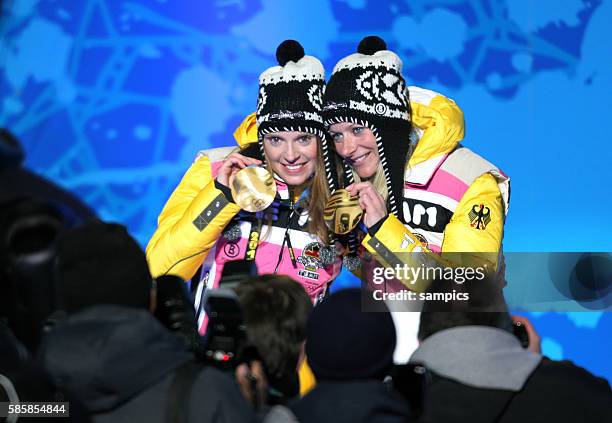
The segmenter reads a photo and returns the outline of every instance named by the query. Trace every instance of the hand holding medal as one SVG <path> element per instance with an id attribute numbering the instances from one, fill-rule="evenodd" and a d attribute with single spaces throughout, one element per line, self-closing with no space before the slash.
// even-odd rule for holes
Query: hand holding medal
<path id="1" fill-rule="evenodd" d="M 363 211 L 360 206 L 358 197 L 352 197 L 346 189 L 337 189 L 329 199 L 324 209 L 324 220 L 330 230 L 339 235 L 343 235 L 348 233 L 354 229 L 359 223 L 363 216 Z"/>
<path id="2" fill-rule="evenodd" d="M 276 184 L 271 173 L 262 167 L 254 165 L 250 165 L 236 173 L 231 177 L 230 188 L 235 202 L 244 210 L 251 212 L 260 212 L 268 208 L 274 200 L 276 193 Z"/>
<path id="3" fill-rule="evenodd" d="M 245 156 L 239 153 L 232 153 L 225 160 L 223 164 L 219 169 L 217 175 L 217 182 L 230 188 L 234 201 L 244 210 L 250 212 L 259 212 L 266 209 L 273 201 L 276 194 L 276 184 L 271 174 L 264 168 L 259 165 L 263 164 L 260 160 Z"/>

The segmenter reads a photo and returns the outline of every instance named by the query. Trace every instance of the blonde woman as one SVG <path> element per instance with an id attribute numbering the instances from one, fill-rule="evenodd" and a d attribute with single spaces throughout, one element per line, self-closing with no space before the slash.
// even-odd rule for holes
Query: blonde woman
<path id="1" fill-rule="evenodd" d="M 323 113 L 335 150 L 344 162 L 342 174 L 348 191 L 358 198 L 364 213 L 362 230 L 354 232 L 348 243 L 350 254 L 346 259 L 347 267 L 362 270 L 363 277 L 376 285 L 375 289 L 423 291 L 431 278 L 404 273 L 382 285 L 375 277 L 381 266 L 417 269 L 423 262 L 436 265 L 442 262 L 454 265 L 460 256 L 446 253 L 477 253 L 477 263 L 486 265 L 492 270 L 503 269 L 503 264 L 497 267 L 509 199 L 509 178 L 495 166 L 460 144 L 464 134 L 463 113 L 453 101 L 437 93 L 416 87 L 406 87 L 402 72 L 402 60 L 393 52 L 388 50 L 384 41 L 377 37 L 365 37 L 359 45 L 358 51 L 337 62 L 326 88 Z M 395 361 L 404 362 L 417 345 L 418 316 L 414 313 L 393 313 L 399 335 Z M 414 257 L 413 252 L 425 252 L 426 256 Z M 443 255 L 441 260 L 435 253 Z"/>
<path id="2" fill-rule="evenodd" d="M 503 229 L 509 198 L 509 179 L 499 169 L 459 143 L 464 135 L 463 113 L 453 101 L 437 93 L 415 87 L 407 87 L 401 73 L 402 63 L 398 56 L 387 49 L 384 41 L 377 37 L 366 37 L 359 45 L 358 52 L 342 59 L 335 67 L 326 89 L 323 114 L 336 152 L 343 160 L 347 189 L 356 196 L 365 212 L 363 221 L 367 233 L 362 242 L 363 247 L 389 262 L 400 262 L 396 254 L 426 249 L 433 252 L 498 252 L 501 248 Z"/>
<path id="3" fill-rule="evenodd" d="M 325 295 L 329 284 L 339 273 L 341 262 L 330 247 L 322 211 L 329 195 L 328 180 L 325 163 L 327 144 L 322 118 L 320 114 L 325 71 L 318 59 L 304 55 L 304 49 L 296 41 L 284 41 L 277 50 L 278 65 L 261 73 L 256 118 L 249 116 L 235 133 L 240 148 L 230 147 L 205 151 L 200 154 L 166 204 L 159 217 L 159 225 L 147 248 L 147 257 L 153 275 L 175 274 L 188 281 L 202 267 L 196 297 L 200 331 L 206 325 L 200 302 L 203 290 L 217 288 L 224 270 L 228 266 L 256 269 L 259 274 L 275 273 L 287 275 L 301 283 L 314 303 Z M 231 177 L 242 169 L 250 165 L 264 166 L 274 175 L 277 190 L 275 202 L 262 213 L 250 213 L 243 210 L 235 203 L 229 188 Z"/>

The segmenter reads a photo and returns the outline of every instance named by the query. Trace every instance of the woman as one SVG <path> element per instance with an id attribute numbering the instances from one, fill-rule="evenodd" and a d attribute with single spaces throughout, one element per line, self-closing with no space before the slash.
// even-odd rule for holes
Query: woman
<path id="1" fill-rule="evenodd" d="M 344 161 L 348 192 L 357 196 L 365 212 L 363 222 L 368 232 L 361 244 L 371 252 L 393 260 L 396 253 L 416 251 L 423 247 L 435 252 L 500 252 L 503 235 L 503 226 L 509 201 L 509 179 L 497 168 L 459 143 L 464 133 L 462 112 L 453 101 L 433 92 L 415 87 L 406 88 L 401 72 L 402 62 L 396 54 L 387 50 L 384 41 L 377 37 L 366 37 L 359 45 L 358 52 L 341 60 L 336 66 L 326 89 L 323 114 L 336 150 Z"/>
<path id="2" fill-rule="evenodd" d="M 202 293 L 205 288 L 216 288 L 222 278 L 238 273 L 245 275 L 253 272 L 253 263 L 258 274 L 273 273 L 285 274 L 300 282 L 314 303 L 321 298 L 340 269 L 340 261 L 328 244 L 327 230 L 323 222 L 322 213 L 329 191 L 324 157 L 327 148 L 322 118 L 320 114 L 325 70 L 316 58 L 304 55 L 304 49 L 296 41 L 284 41 L 277 50 L 278 65 L 261 73 L 257 109 L 257 139 L 252 142 L 255 125 L 251 114 L 235 133 L 240 149 L 229 147 L 201 152 L 169 199 L 158 219 L 158 227 L 147 247 L 147 256 L 153 276 L 175 274 L 186 280 L 191 279 L 201 265 L 200 284 L 196 292 L 196 306 L 199 316 L 199 326 L 202 331 L 204 313 L 200 313 Z M 263 213 L 250 213 L 240 209 L 234 200 L 229 187 L 233 177 L 238 171 L 252 165 L 265 167 L 274 174 L 277 190 L 275 202 Z"/>
<path id="3" fill-rule="evenodd" d="M 344 183 L 351 194 L 358 197 L 364 213 L 363 222 L 364 230 L 348 243 L 353 258 L 345 261 L 348 267 L 362 268 L 369 283 L 377 262 L 385 266 L 407 265 L 416 267 L 415 256 L 407 253 L 426 251 L 430 255 L 423 261 L 434 264 L 441 261 L 430 253 L 442 253 L 444 263 L 467 258 L 445 253 L 478 253 L 477 262 L 495 269 L 503 238 L 503 228 L 509 200 L 509 179 L 496 167 L 460 144 L 464 134 L 463 114 L 453 101 L 434 92 L 415 87 L 407 88 L 401 73 L 403 63 L 396 54 L 388 50 L 384 41 L 377 37 L 366 37 L 360 42 L 357 53 L 347 56 L 336 64 L 325 91 L 323 115 L 337 153 L 344 161 Z M 395 362 L 405 362 L 417 345 L 418 313 L 393 313 L 398 332 L 398 348 L 395 355 Z M 415 278 L 400 274 L 401 285 L 397 280 L 384 284 L 384 289 L 398 290 L 407 286 L 416 291 L 426 290 L 428 278 Z M 377 260 L 364 260 L 371 254 Z"/>

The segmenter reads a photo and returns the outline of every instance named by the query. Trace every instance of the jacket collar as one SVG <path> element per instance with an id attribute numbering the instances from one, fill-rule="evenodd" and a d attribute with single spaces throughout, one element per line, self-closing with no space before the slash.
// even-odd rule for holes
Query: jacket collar
<path id="1" fill-rule="evenodd" d="M 448 156 L 448 154 L 443 154 L 432 158 L 413 166 L 407 166 L 404 180 L 411 185 L 424 186 L 428 184 L 434 174 L 439 168 Z"/>

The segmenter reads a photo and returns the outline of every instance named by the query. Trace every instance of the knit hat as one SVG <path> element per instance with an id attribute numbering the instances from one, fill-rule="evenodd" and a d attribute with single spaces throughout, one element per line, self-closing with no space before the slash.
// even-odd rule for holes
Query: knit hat
<path id="1" fill-rule="evenodd" d="M 403 61 L 393 52 L 388 50 L 385 42 L 380 37 L 370 36 L 363 39 L 358 46 L 358 52 L 345 57 L 337 63 L 328 83 L 324 98 L 323 115 L 326 127 L 339 122 L 352 122 L 369 128 L 375 136 L 381 164 L 384 170 L 389 197 L 389 211 L 402 220 L 402 213 L 398 212 L 403 195 L 404 172 L 410 145 L 410 135 L 411 129 L 408 91 L 401 73 Z M 344 171 L 348 184 L 354 182 L 351 168 L 345 162 Z"/>
<path id="2" fill-rule="evenodd" d="M 279 65 L 269 68 L 259 76 L 259 91 L 256 114 L 261 155 L 264 156 L 263 145 L 263 138 L 265 134 L 284 131 L 297 131 L 309 133 L 316 135 L 320 138 L 326 176 L 331 192 L 337 187 L 337 179 L 330 152 L 329 138 L 325 129 L 321 113 L 323 92 L 325 88 L 325 78 L 323 65 L 317 58 L 305 55 L 303 47 L 295 40 L 285 40 L 277 48 L 276 55 Z"/>
<path id="3" fill-rule="evenodd" d="M 68 231 L 60 238 L 58 246 L 57 287 L 60 302 L 64 310 L 71 313 L 92 305 L 109 304 L 148 309 L 152 282 L 144 252 L 123 226 L 96 221 Z"/>
<path id="4" fill-rule="evenodd" d="M 307 323 L 305 351 L 308 363 L 317 379 L 324 380 L 383 378 L 391 367 L 393 362 L 393 355 L 396 343 L 396 335 L 393 320 L 387 309 L 382 312 L 362 312 L 362 291 L 358 289 L 345 289 L 331 295 L 315 307 Z"/>

